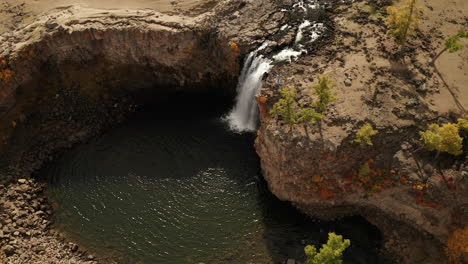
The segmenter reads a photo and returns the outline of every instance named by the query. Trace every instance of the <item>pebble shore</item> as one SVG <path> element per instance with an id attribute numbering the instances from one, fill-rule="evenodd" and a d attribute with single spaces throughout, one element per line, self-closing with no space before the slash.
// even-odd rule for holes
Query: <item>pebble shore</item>
<path id="1" fill-rule="evenodd" d="M 19 179 L 16 183 L 12 183 L 5 185 L 0 185 L 0 263 L 8 264 L 25 263 L 84 263 L 91 264 L 98 263 L 94 256 L 89 255 L 85 252 L 81 251 L 77 245 L 71 242 L 67 243 L 62 237 L 51 228 L 51 218 L 53 210 L 44 193 L 45 185 L 38 182 L 32 179 Z"/>

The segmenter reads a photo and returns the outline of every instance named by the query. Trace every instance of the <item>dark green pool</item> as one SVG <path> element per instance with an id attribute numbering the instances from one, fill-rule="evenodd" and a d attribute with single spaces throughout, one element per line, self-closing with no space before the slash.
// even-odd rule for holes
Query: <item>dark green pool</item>
<path id="1" fill-rule="evenodd" d="M 345 263 L 381 263 L 383 259 L 377 254 L 380 238 L 379 232 L 360 218 L 351 218 L 336 222 L 321 222 L 304 216 L 289 205 L 274 198 L 268 191 L 261 177 L 258 158 L 253 147 L 254 135 L 238 135 L 227 130 L 219 118 L 229 109 L 223 101 L 217 103 L 201 98 L 190 98 L 190 100 L 169 100 L 161 101 L 137 114 L 128 122 L 97 139 L 77 147 L 43 169 L 39 176 L 49 183 L 49 194 L 56 207 L 55 226 L 81 245 L 101 256 L 116 258 L 119 263 L 165 263 L 170 264 L 201 263 L 282 263 L 288 258 L 300 259 L 304 257 L 302 249 L 306 243 L 318 244 L 325 242 L 328 231 L 335 231 L 352 240 L 352 245 L 345 257 Z"/>

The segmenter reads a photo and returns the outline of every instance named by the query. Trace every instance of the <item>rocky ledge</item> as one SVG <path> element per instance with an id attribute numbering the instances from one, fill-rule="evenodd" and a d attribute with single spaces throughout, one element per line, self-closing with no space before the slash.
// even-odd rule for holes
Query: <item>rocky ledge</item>
<path id="1" fill-rule="evenodd" d="M 446 7 L 441 1 L 432 1 L 423 6 L 424 18 L 416 36 L 401 50 L 387 34 L 384 19 L 385 7 L 392 3 L 384 0 L 377 3 L 363 1 L 347 5 L 336 5 L 329 10 L 335 34 L 317 48 L 313 54 L 302 57 L 292 65 L 276 66 L 270 73 L 258 99 L 261 115 L 261 124 L 255 146 L 260 157 L 263 172 L 272 192 L 281 199 L 289 201 L 309 214 L 325 218 L 334 218 L 346 215 L 362 215 L 382 230 L 386 240 L 386 247 L 403 263 L 445 263 L 448 258 L 445 254 L 446 243 L 454 231 L 467 229 L 468 220 L 468 166 L 465 154 L 459 156 L 441 155 L 428 151 L 420 140 L 419 131 L 426 130 L 430 123 L 445 124 L 464 116 L 468 98 L 466 78 L 468 54 L 466 50 L 457 54 L 450 54 L 450 67 L 446 57 L 436 63 L 441 71 L 440 77 L 430 61 L 442 47 L 444 39 L 457 32 L 460 26 L 466 26 L 466 18 L 457 11 L 465 5 L 460 1 L 455 1 Z M 299 125 L 293 128 L 271 116 L 270 111 L 279 98 L 278 86 L 294 88 L 302 104 L 310 104 L 316 98 L 311 89 L 317 82 L 317 74 L 328 75 L 337 85 L 332 89 L 338 98 L 328 109 L 323 120 L 315 124 Z M 363 146 L 355 142 L 357 131 L 366 123 L 370 124 L 379 132 L 372 138 L 373 146 Z M 447 87 L 444 80 L 449 80 Z"/>

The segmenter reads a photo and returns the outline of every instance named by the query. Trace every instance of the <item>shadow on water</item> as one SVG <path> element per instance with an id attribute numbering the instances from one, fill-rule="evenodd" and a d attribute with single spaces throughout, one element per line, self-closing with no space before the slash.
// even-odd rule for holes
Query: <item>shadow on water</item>
<path id="1" fill-rule="evenodd" d="M 380 254 L 380 249 L 382 245 L 382 236 L 380 231 L 360 216 L 345 217 L 334 221 L 323 221 L 319 219 L 308 216 L 296 209 L 288 202 L 284 202 L 279 200 L 267 190 L 267 183 L 263 180 L 259 180 L 259 190 L 261 195 L 263 220 L 265 225 L 265 230 L 263 236 L 273 263 L 283 263 L 288 259 L 295 259 L 301 263 L 305 263 L 306 257 L 304 253 L 304 247 L 307 245 L 314 245 L 318 249 L 327 241 L 329 232 L 333 232 L 351 240 L 351 245 L 345 252 L 343 259 L 343 264 L 366 264 L 389 263 L 390 260 Z"/>
<path id="2" fill-rule="evenodd" d="M 328 232 L 333 231 L 352 240 L 352 246 L 345 252 L 344 264 L 384 263 L 378 252 L 382 238 L 378 230 L 359 217 L 354 217 L 332 222 L 323 222 L 307 217 L 295 209 L 288 203 L 279 201 L 269 191 L 260 173 L 259 160 L 253 146 L 254 134 L 237 135 L 226 130 L 226 126 L 220 122 L 221 115 L 227 111 L 232 102 L 223 97 L 181 96 L 176 94 L 154 100 L 128 122 L 101 137 L 73 149 L 40 171 L 38 177 L 49 183 L 48 193 L 56 208 L 55 226 L 81 245 L 102 256 L 109 255 L 119 259 L 118 263 L 160 263 L 167 264 L 200 263 L 283 263 L 289 258 L 304 260 L 303 248 L 307 244 L 317 245 L 326 242 Z"/>

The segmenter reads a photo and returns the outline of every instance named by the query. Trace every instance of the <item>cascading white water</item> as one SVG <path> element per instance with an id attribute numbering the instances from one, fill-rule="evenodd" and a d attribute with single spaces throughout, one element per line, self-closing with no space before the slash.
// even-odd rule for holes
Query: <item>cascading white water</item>
<path id="1" fill-rule="evenodd" d="M 262 76 L 273 67 L 273 62 L 285 61 L 290 62 L 297 60 L 303 54 L 308 52 L 305 46 L 305 44 L 315 42 L 326 29 L 323 23 L 317 23 L 314 18 L 311 22 L 307 19 L 314 16 L 314 13 L 321 8 L 316 0 L 300 0 L 291 7 L 301 14 L 304 18 L 297 28 L 296 37 L 293 46 L 285 48 L 271 57 L 272 60 L 266 58 L 261 55 L 257 56 L 258 52 L 268 46 L 268 42 L 263 43 L 263 45 L 249 54 L 245 62 L 238 82 L 237 91 L 236 104 L 230 113 L 222 119 L 228 122 L 231 129 L 236 132 L 244 132 L 255 131 L 257 127 L 258 115 L 258 110 L 255 98 L 262 84 Z M 290 27 L 289 25 L 283 25 L 280 30 L 284 30 Z M 285 12 L 288 10 L 282 9 L 281 11 Z"/>
<path id="2" fill-rule="evenodd" d="M 264 43 L 261 47 L 249 54 L 245 62 L 238 82 L 236 104 L 233 109 L 225 118 L 231 129 L 237 132 L 253 131 L 257 128 L 258 110 L 257 105 L 255 100 L 255 96 L 258 92 L 262 83 L 262 76 L 272 68 L 272 61 L 262 56 L 257 56 L 258 51 L 264 49 L 269 43 Z"/>

